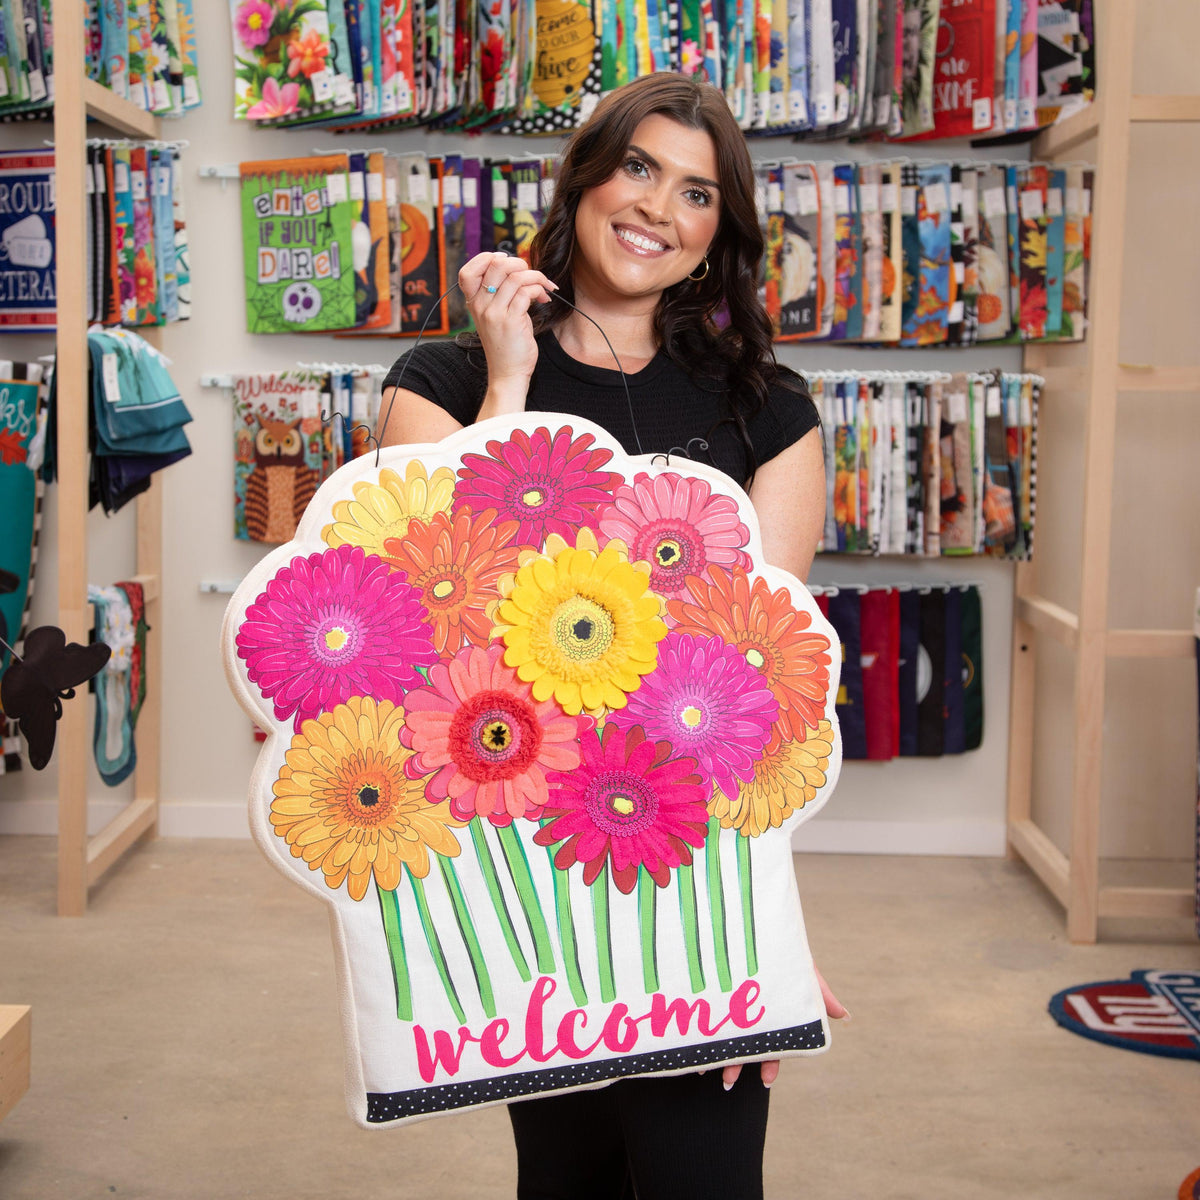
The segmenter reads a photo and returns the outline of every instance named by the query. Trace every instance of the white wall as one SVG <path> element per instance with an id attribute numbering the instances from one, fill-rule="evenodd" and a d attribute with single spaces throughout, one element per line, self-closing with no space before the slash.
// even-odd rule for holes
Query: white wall
<path id="1" fill-rule="evenodd" d="M 164 350 L 174 360 L 173 375 L 195 419 L 188 429 L 195 454 L 165 472 L 163 613 L 164 661 L 164 751 L 161 830 L 167 836 L 246 836 L 245 791 L 257 750 L 250 726 L 225 685 L 217 643 L 225 599 L 198 592 L 201 580 L 236 581 L 261 556 L 262 547 L 232 539 L 233 469 L 230 403 L 223 393 L 199 388 L 203 373 L 282 369 L 302 360 L 331 359 L 388 363 L 410 343 L 293 336 L 251 336 L 245 332 L 238 184 L 197 178 L 200 166 L 363 146 L 487 155 L 554 153 L 558 141 L 391 131 L 351 140 L 323 132 L 258 131 L 232 119 L 232 61 L 227 7 L 205 3 L 197 11 L 204 107 L 167 127 L 166 135 L 189 140 L 184 160 L 193 278 L 193 318 L 164 332 Z M 824 851 L 1003 854 L 1012 567 L 985 560 L 820 560 L 812 576 L 818 581 L 973 580 L 982 584 L 985 643 L 985 731 L 982 749 L 956 758 L 847 764 L 835 800 L 797 835 L 797 847 Z M 790 345 L 781 347 L 780 359 L 797 369 L 846 366 L 957 370 L 1020 369 L 1020 349 L 985 346 L 962 351 L 909 351 Z M 47 771 L 0 778 L 0 832 L 53 832 L 56 777 L 53 763 Z M 93 513 L 89 578 L 100 584 L 133 573 L 131 511 L 109 521 Z M 897 147 L 796 146 L 786 140 L 752 141 L 755 157 L 896 158 Z M 56 620 L 52 501 L 38 581 L 35 622 Z M 97 827 L 128 795 L 128 786 L 109 791 L 93 773 L 91 823 Z M 3 339 L 5 356 L 49 352 L 47 339 Z M 8 144 L 34 145 L 48 135 L 48 125 L 0 132 Z M 923 147 L 924 156 L 983 157 L 962 142 Z M 988 156 L 1013 156 L 1011 147 Z"/>

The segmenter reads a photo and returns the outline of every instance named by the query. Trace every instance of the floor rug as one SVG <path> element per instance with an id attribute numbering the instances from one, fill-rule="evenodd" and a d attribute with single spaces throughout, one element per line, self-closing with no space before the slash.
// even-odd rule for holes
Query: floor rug
<path id="1" fill-rule="evenodd" d="M 1200 973 L 1154 970 L 1137 970 L 1127 979 L 1077 985 L 1057 993 L 1050 1001 L 1050 1013 L 1060 1025 L 1079 1035 L 1119 1047 L 1164 1056 L 1200 1059 Z"/>

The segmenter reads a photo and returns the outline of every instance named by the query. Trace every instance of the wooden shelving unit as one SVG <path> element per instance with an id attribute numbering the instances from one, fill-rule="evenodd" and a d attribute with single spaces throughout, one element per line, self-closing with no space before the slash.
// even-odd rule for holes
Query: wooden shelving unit
<path id="1" fill-rule="evenodd" d="M 56 362 L 58 421 L 57 531 L 59 622 L 69 641 L 87 643 L 92 622 L 87 596 L 88 447 L 87 238 L 86 138 L 89 115 L 121 135 L 151 138 L 158 136 L 158 120 L 85 77 L 84 16 L 80 0 L 54 0 L 55 84 L 54 132 L 57 209 L 57 329 Z M 136 502 L 137 538 L 137 580 L 145 588 L 146 618 L 151 630 L 147 644 L 147 700 L 140 715 L 133 800 L 94 837 L 87 837 L 88 768 L 90 759 L 89 705 L 80 699 L 66 704 L 57 737 L 58 771 L 58 913 L 65 917 L 85 914 L 89 889 L 140 837 L 157 831 L 160 771 L 161 685 L 160 578 L 162 555 L 161 485 L 157 481 Z M 148 341 L 156 341 L 156 330 L 145 330 Z"/>
<path id="2" fill-rule="evenodd" d="M 1131 123 L 1200 121 L 1200 95 L 1131 95 L 1137 4 L 1132 0 L 1097 0 L 1098 92 L 1095 104 L 1034 140 L 1034 159 L 1071 157 L 1085 141 L 1093 143 L 1096 171 L 1086 363 L 1082 368 L 1057 362 L 1065 348 L 1051 344 L 1026 347 L 1026 367 L 1045 376 L 1045 403 L 1052 404 L 1055 392 L 1078 391 L 1086 396 L 1080 611 L 1073 613 L 1038 594 L 1035 562 L 1019 564 L 1016 571 L 1008 794 L 1009 847 L 1030 866 L 1065 909 L 1068 935 L 1073 942 L 1095 942 L 1100 917 L 1191 917 L 1195 898 L 1189 888 L 1099 886 L 1099 825 L 1106 668 L 1108 658 L 1191 658 L 1195 650 L 1192 630 L 1110 629 L 1108 615 L 1117 407 L 1121 392 L 1200 390 L 1200 368 L 1118 363 L 1124 257 L 1127 174 Z M 1047 635 L 1075 653 L 1072 772 L 1069 853 L 1065 855 L 1033 820 L 1033 757 L 1037 634 Z"/>

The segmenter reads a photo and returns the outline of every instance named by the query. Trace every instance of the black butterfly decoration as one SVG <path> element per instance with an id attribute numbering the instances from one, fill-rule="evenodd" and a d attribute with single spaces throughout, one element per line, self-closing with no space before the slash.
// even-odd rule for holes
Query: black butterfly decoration
<path id="1" fill-rule="evenodd" d="M 6 716 L 16 721 L 29 746 L 29 760 L 34 769 L 41 770 L 49 763 L 53 751 L 57 721 L 63 714 L 62 700 L 73 698 L 77 687 L 87 682 L 103 668 L 111 654 L 110 647 L 101 641 L 85 646 L 67 642 L 64 632 L 59 627 L 43 626 L 31 630 L 25 638 L 22 657 L 13 652 L 13 661 L 0 679 L 0 704 Z"/>

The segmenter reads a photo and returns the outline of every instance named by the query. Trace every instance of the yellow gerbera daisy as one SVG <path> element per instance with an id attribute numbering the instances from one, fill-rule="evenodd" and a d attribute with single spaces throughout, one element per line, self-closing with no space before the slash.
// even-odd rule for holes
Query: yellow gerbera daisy
<path id="1" fill-rule="evenodd" d="M 717 788 L 709 805 L 709 813 L 718 818 L 723 829 L 736 828 L 742 836 L 758 837 L 769 827 L 779 827 L 787 817 L 813 799 L 826 781 L 826 773 L 833 748 L 831 722 L 820 719 L 816 730 L 803 741 L 783 741 L 776 735 L 755 768 L 753 780 L 739 784 L 738 797 L 731 801 Z"/>
<path id="2" fill-rule="evenodd" d="M 312 870 L 321 870 L 330 889 L 338 889 L 347 878 L 350 897 L 362 900 L 372 874 L 380 890 L 394 890 L 400 882 L 403 865 L 419 879 L 429 875 L 429 851 L 452 857 L 459 855 L 460 845 L 450 829 L 465 824 L 452 816 L 448 800 L 432 805 L 425 797 L 424 780 L 410 780 L 403 769 L 412 752 L 401 744 L 398 733 L 404 722 L 404 710 L 388 701 L 378 702 L 369 697 L 353 697 L 316 719 L 304 721 L 301 732 L 295 735 L 273 790 L 270 819 L 276 833 L 286 839 L 293 856 L 304 859 Z"/>
<path id="3" fill-rule="evenodd" d="M 500 579 L 501 600 L 496 607 L 492 636 L 502 638 L 506 646 L 505 661 L 531 689 L 539 703 L 552 695 L 567 713 L 625 707 L 627 693 L 639 688 L 641 677 L 655 669 L 658 644 L 666 635 L 661 598 L 649 589 L 649 563 L 630 564 L 624 543 L 614 538 L 600 551 L 592 530 L 584 528 L 573 547 L 557 534 L 548 537 L 544 553 L 525 558 L 515 575 Z"/>
<path id="4" fill-rule="evenodd" d="M 436 511 L 450 512 L 456 478 L 449 467 L 438 467 L 430 477 L 420 460 L 411 460 L 407 466 L 404 480 L 391 468 L 380 471 L 378 485 L 363 481 L 353 484 L 354 500 L 338 500 L 333 506 L 334 523 L 325 527 L 322 532 L 323 539 L 331 548 L 346 544 L 361 546 L 368 553 L 386 556 L 384 545 L 386 539 L 404 537 L 411 520 L 428 522 Z"/>

